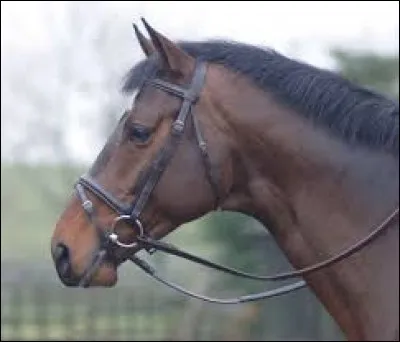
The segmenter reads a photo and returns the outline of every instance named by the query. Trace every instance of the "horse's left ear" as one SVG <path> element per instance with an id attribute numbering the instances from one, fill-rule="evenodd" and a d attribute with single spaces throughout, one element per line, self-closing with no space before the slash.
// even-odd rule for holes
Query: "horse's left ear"
<path id="1" fill-rule="evenodd" d="M 177 45 L 160 33 L 154 29 L 142 18 L 143 23 L 150 36 L 154 47 L 159 54 L 161 63 L 164 70 L 169 71 L 183 75 L 189 73 L 192 69 L 195 63 L 195 59 L 189 55 L 184 51 Z"/>

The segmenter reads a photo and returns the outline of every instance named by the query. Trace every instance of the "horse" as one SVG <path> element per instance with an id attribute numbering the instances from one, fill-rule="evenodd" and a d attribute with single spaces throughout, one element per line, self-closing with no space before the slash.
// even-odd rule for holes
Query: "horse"
<path id="1" fill-rule="evenodd" d="M 123 81 L 122 92 L 135 95 L 131 106 L 123 114 L 87 173 L 79 178 L 51 237 L 51 253 L 58 276 L 65 287 L 113 287 L 117 282 L 117 267 L 130 260 L 158 280 L 187 294 L 203 299 L 211 299 L 191 293 L 159 277 L 151 266 L 137 256 L 137 252 L 162 250 L 233 274 L 273 281 L 302 275 L 303 280 L 283 288 L 224 303 L 239 303 L 285 293 L 307 285 L 330 313 L 348 340 L 398 340 L 399 322 L 399 242 L 398 219 L 399 153 L 399 109 L 396 101 L 352 82 L 335 72 L 318 68 L 285 56 L 274 50 L 234 41 L 218 40 L 174 42 L 142 19 L 148 38 L 133 24 L 134 32 L 145 58 L 131 68 Z M 236 211 L 257 219 L 268 229 L 296 271 L 274 276 L 256 276 L 233 270 L 192 255 L 162 241 L 164 237 L 185 223 L 198 219 L 215 210 Z"/>

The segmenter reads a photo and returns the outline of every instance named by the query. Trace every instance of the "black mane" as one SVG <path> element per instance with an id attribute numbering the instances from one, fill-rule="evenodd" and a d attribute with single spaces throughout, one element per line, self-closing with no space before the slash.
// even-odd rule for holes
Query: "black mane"
<path id="1" fill-rule="evenodd" d="M 302 115 L 327 128 L 334 134 L 350 144 L 355 143 L 371 147 L 383 149 L 398 157 L 399 149 L 399 114 L 398 103 L 379 94 L 355 84 L 332 72 L 319 69 L 310 65 L 288 58 L 274 51 L 240 43 L 223 41 L 208 41 L 206 42 L 182 42 L 178 44 L 192 56 L 212 63 L 220 64 L 251 79 L 261 88 L 276 95 L 284 104 L 293 106 Z M 154 58 L 149 58 L 134 66 L 128 73 L 123 86 L 123 92 L 130 92 L 142 85 L 145 80 L 157 76 L 157 67 Z"/>

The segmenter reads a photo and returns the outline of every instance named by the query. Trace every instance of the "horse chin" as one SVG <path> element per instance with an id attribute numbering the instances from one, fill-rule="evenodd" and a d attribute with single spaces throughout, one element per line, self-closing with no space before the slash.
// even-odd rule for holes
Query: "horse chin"
<path id="1" fill-rule="evenodd" d="M 106 261 L 100 265 L 100 266 L 93 276 L 91 282 L 89 283 L 89 287 L 114 287 L 118 281 L 118 277 L 117 266 L 113 263 Z"/>

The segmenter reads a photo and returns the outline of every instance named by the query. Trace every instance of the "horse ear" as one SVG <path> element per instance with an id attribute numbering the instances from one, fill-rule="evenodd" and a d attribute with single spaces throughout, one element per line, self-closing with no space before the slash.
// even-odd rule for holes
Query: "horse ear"
<path id="1" fill-rule="evenodd" d="M 195 62 L 194 58 L 190 56 L 174 43 L 163 35 L 155 30 L 148 24 L 144 18 L 142 18 L 143 23 L 145 27 L 148 32 L 153 43 L 155 49 L 159 54 L 162 65 L 163 68 L 168 71 L 172 71 L 173 73 L 184 74 L 190 71 Z"/>
<path id="2" fill-rule="evenodd" d="M 139 30 L 137 26 L 138 25 L 133 24 L 133 26 L 136 36 L 143 51 L 148 58 L 153 52 L 154 54 L 155 50 L 155 49 L 150 40 L 147 39 Z"/>

